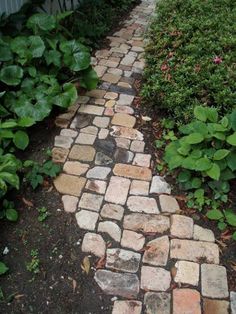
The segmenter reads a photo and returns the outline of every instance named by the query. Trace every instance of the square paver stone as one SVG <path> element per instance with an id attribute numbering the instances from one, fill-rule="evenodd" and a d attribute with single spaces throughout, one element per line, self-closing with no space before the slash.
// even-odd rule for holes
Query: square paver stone
<path id="1" fill-rule="evenodd" d="M 112 314 L 141 314 L 142 308 L 142 303 L 139 301 L 132 300 L 130 301 L 125 301 L 117 300 L 119 301 L 115 301 L 114 304 Z"/>
<path id="2" fill-rule="evenodd" d="M 95 150 L 92 146 L 78 145 L 74 145 L 71 150 L 69 156 L 70 159 L 73 159 L 83 161 L 93 161 L 95 154 L 96 151 Z"/>
<path id="3" fill-rule="evenodd" d="M 85 133 L 80 133 L 75 142 L 80 144 L 93 145 L 94 142 L 96 138 L 96 136 L 91 134 Z"/>
<path id="4" fill-rule="evenodd" d="M 103 196 L 95 194 L 87 193 L 83 193 L 79 203 L 79 208 L 91 209 L 91 210 L 95 211 L 99 211 L 100 210 L 103 199 Z"/>
<path id="5" fill-rule="evenodd" d="M 66 194 L 76 196 L 80 196 L 81 193 L 86 181 L 86 179 L 82 177 L 78 177 L 71 175 L 64 174 L 60 174 L 54 181 L 55 189 L 56 187 L 57 191 L 63 194 Z"/>
<path id="6" fill-rule="evenodd" d="M 98 213 L 93 212 L 86 210 L 82 210 L 76 213 L 76 218 L 78 226 L 82 229 L 89 230 L 95 230 L 95 228 L 99 215 Z"/>
<path id="7" fill-rule="evenodd" d="M 116 176 L 112 176 L 114 177 L 111 177 L 110 182 L 105 195 L 105 200 L 112 203 L 124 205 L 126 201 L 130 184 L 130 180 L 128 179 Z"/>

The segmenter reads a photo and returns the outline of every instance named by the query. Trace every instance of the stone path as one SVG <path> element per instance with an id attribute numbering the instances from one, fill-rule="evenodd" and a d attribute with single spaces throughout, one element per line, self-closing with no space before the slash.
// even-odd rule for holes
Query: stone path
<path id="1" fill-rule="evenodd" d="M 63 172 L 54 182 L 56 189 L 61 193 L 65 211 L 74 214 L 79 228 L 87 230 L 82 243 L 82 251 L 101 258 L 105 256 L 105 267 L 96 271 L 94 279 L 103 292 L 118 298 L 114 303 L 112 314 L 138 314 L 142 313 L 153 314 L 222 314 L 229 313 L 229 294 L 225 267 L 219 265 L 219 249 L 212 231 L 196 225 L 192 219 L 183 215 L 177 201 L 171 194 L 170 186 L 160 176 L 153 176 L 150 167 L 151 155 L 145 152 L 145 143 L 142 135 L 135 127 L 136 120 L 132 106 L 135 95 L 135 79 L 139 78 L 144 67 L 143 50 L 143 35 L 150 16 L 154 11 L 154 0 L 144 0 L 131 13 L 129 18 L 121 29 L 110 37 L 110 49 L 97 51 L 93 63 L 102 82 L 99 89 L 89 92 L 85 96 L 79 97 L 78 103 L 72 107 L 68 113 L 60 115 L 55 122 L 63 128 L 60 135 L 55 137 L 55 146 L 53 150 L 53 159 L 63 164 Z M 232 292 L 232 313 L 236 313 L 236 293 Z"/>

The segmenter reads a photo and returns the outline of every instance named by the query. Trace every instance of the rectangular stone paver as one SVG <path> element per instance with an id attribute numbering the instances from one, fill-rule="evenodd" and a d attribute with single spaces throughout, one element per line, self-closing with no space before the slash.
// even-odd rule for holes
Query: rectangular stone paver
<path id="1" fill-rule="evenodd" d="M 200 294 L 198 291 L 191 289 L 174 289 L 173 292 L 173 314 L 201 314 Z"/>
<path id="2" fill-rule="evenodd" d="M 133 179 L 145 180 L 146 181 L 151 181 L 152 174 L 150 169 L 143 167 L 134 166 L 125 164 L 116 164 L 113 170 L 113 173 L 118 176 L 121 176 Z"/>
<path id="3" fill-rule="evenodd" d="M 124 301 L 118 300 L 119 301 L 115 301 L 114 304 L 112 314 L 141 314 L 142 308 L 142 304 L 140 301 L 132 300 L 128 301 Z"/>
<path id="4" fill-rule="evenodd" d="M 80 211 L 76 213 L 76 218 L 78 226 L 82 229 L 94 231 L 92 230 L 95 230 L 96 224 L 98 220 L 99 215 L 98 214 L 98 213 L 86 210 L 80 210 Z"/>
<path id="5" fill-rule="evenodd" d="M 97 115 L 101 116 L 103 114 L 104 108 L 100 106 L 88 105 L 81 105 L 81 106 L 78 111 L 80 113 L 85 113 L 93 115 Z"/>
<path id="6" fill-rule="evenodd" d="M 148 195 L 149 187 L 149 182 L 137 180 L 133 180 L 131 183 L 130 190 L 130 194 L 135 195 Z"/>
<path id="7" fill-rule="evenodd" d="M 124 230 L 122 236 L 121 242 L 121 246 L 124 247 L 132 249 L 136 251 L 138 251 L 142 249 L 144 245 L 145 241 L 145 237 L 141 234 L 133 231 L 128 230 Z"/>
<path id="8" fill-rule="evenodd" d="M 88 209 L 95 211 L 99 211 L 100 210 L 103 199 L 103 196 L 95 194 L 87 193 L 83 193 L 79 202 L 79 208 L 83 208 Z"/>
<path id="9" fill-rule="evenodd" d="M 143 196 L 130 196 L 127 201 L 127 206 L 130 211 L 137 212 L 143 212 L 149 214 L 157 214 L 159 213 L 159 209 L 158 209 L 156 200 L 153 198 L 151 198 Z"/>
<path id="10" fill-rule="evenodd" d="M 168 236 L 163 236 L 150 241 L 146 244 L 144 253 L 143 258 L 143 263 L 146 263 L 150 265 L 157 266 L 165 266 L 167 263 L 168 258 L 169 254 L 169 241 Z"/>
<path id="11" fill-rule="evenodd" d="M 213 243 L 204 242 L 188 240 L 173 239 L 172 241 L 171 239 L 170 256 L 171 258 L 180 259 L 196 262 L 205 262 L 210 263 L 219 264 L 219 249 L 217 245 Z"/>
<path id="12" fill-rule="evenodd" d="M 123 217 L 124 212 L 124 208 L 120 205 L 108 203 L 106 203 L 103 207 L 100 213 L 103 218 L 107 218 L 111 219 L 118 220 L 120 221 Z"/>
<path id="13" fill-rule="evenodd" d="M 135 129 L 121 126 L 113 126 L 111 131 L 110 134 L 115 137 L 119 137 L 126 138 L 132 140 L 138 140 L 142 141 L 143 139 L 143 134 L 139 131 Z"/>
<path id="14" fill-rule="evenodd" d="M 193 220 L 192 218 L 180 215 L 172 215 L 171 218 L 171 226 L 170 230 L 171 234 L 173 237 L 184 238 L 192 238 L 193 236 Z"/>
<path id="15" fill-rule="evenodd" d="M 107 249 L 106 256 L 106 268 L 121 271 L 132 273 L 136 273 L 138 270 L 141 257 L 142 256 L 138 253 L 134 253 L 134 252 L 118 248 L 114 248 L 110 249 Z"/>
<path id="16" fill-rule="evenodd" d="M 86 182 L 86 179 L 82 177 L 78 177 L 71 175 L 64 174 L 60 174 L 54 181 L 55 188 L 61 193 L 63 194 L 75 196 L 80 196 L 81 193 L 84 186 Z"/>
<path id="17" fill-rule="evenodd" d="M 74 145 L 71 150 L 69 156 L 70 159 L 78 160 L 83 161 L 92 161 L 94 158 L 95 154 L 95 150 L 92 146 L 78 145 Z"/>
<path id="18" fill-rule="evenodd" d="M 158 293 L 152 292 L 147 292 L 144 297 L 144 303 L 146 307 L 146 311 L 145 314 L 170 314 L 171 312 L 171 295 L 168 293 L 162 292 Z"/>
<path id="19" fill-rule="evenodd" d="M 170 288 L 171 279 L 170 272 L 162 268 L 158 267 L 156 267 L 142 266 L 141 271 L 141 283 L 140 285 L 141 289 L 145 290 L 145 291 L 149 290 L 160 291 L 165 291 Z"/>
<path id="20" fill-rule="evenodd" d="M 85 187 L 86 189 L 100 194 L 104 194 L 106 190 L 107 182 L 99 180 L 88 180 Z"/>
<path id="21" fill-rule="evenodd" d="M 199 264 L 197 263 L 186 261 L 177 261 L 175 265 L 176 271 L 176 273 L 174 277 L 174 281 L 177 283 L 188 284 L 196 286 L 198 286 L 199 278 Z"/>
<path id="22" fill-rule="evenodd" d="M 131 183 L 129 179 L 124 178 L 115 176 L 113 176 L 112 178 L 111 176 L 110 182 L 105 195 L 105 200 L 112 203 L 124 205 L 126 201 L 130 184 Z"/>
<path id="23" fill-rule="evenodd" d="M 206 298 L 203 298 L 203 313 L 206 314 L 213 314 L 211 313 L 218 314 L 229 314 L 229 303 L 228 301 L 220 300 L 214 300 Z M 232 314 L 235 314 L 233 311 Z"/>

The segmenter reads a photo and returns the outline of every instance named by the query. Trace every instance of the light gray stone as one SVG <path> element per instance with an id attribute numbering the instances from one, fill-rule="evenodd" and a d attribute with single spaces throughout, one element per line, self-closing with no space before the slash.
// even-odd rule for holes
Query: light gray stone
<path id="1" fill-rule="evenodd" d="M 85 234 L 82 244 L 82 252 L 91 253 L 95 255 L 95 256 L 102 257 L 105 255 L 106 245 L 101 235 L 94 233 L 90 233 L 90 232 Z"/>
<path id="2" fill-rule="evenodd" d="M 76 218 L 78 226 L 82 229 L 91 230 L 91 231 L 95 230 L 95 227 L 99 216 L 98 213 L 89 211 L 87 210 L 82 210 L 76 213 Z"/>
<path id="3" fill-rule="evenodd" d="M 171 193 L 171 189 L 169 185 L 164 179 L 163 177 L 158 176 L 154 176 L 151 183 L 150 193 L 163 194 L 161 193 L 169 194 Z"/>
<path id="4" fill-rule="evenodd" d="M 161 210 L 163 212 L 174 213 L 180 210 L 177 200 L 173 197 L 168 195 L 160 195 L 159 198 Z"/>
<path id="5" fill-rule="evenodd" d="M 163 292 L 159 293 L 151 292 L 147 292 L 144 297 L 144 303 L 146 307 L 146 310 L 145 314 L 170 314 L 171 312 L 171 295 L 167 293 Z"/>
<path id="6" fill-rule="evenodd" d="M 99 211 L 100 210 L 103 199 L 103 196 L 95 194 L 87 193 L 83 193 L 79 203 L 79 208 L 83 208 L 88 209 L 95 211 Z"/>
<path id="7" fill-rule="evenodd" d="M 103 221 L 105 222 L 100 222 L 98 226 L 98 232 L 100 232 L 107 233 L 111 238 L 117 242 L 120 242 L 121 236 L 121 230 L 117 224 L 113 222 L 109 221 Z"/>
<path id="8" fill-rule="evenodd" d="M 95 135 L 84 133 L 80 133 L 77 138 L 75 142 L 75 143 L 89 145 L 93 145 L 95 141 L 96 137 Z"/>
<path id="9" fill-rule="evenodd" d="M 169 254 L 169 240 L 168 236 L 163 236 L 150 241 L 146 244 L 144 253 L 143 258 L 143 263 L 146 263 L 155 266 L 165 266 L 167 263 L 168 258 Z"/>
<path id="10" fill-rule="evenodd" d="M 67 136 L 63 136 L 59 135 L 60 136 L 55 136 L 55 139 L 54 146 L 64 148 L 70 148 L 73 142 L 73 138 Z"/>
<path id="11" fill-rule="evenodd" d="M 215 242 L 215 237 L 213 231 L 209 229 L 203 228 L 197 225 L 194 225 L 193 239 L 194 238 L 196 240 L 211 242 Z"/>
<path id="12" fill-rule="evenodd" d="M 142 266 L 141 271 L 141 286 L 140 284 L 141 289 L 145 290 L 145 291 L 149 290 L 160 291 L 165 291 L 170 288 L 171 279 L 170 272 L 162 268 L 156 267 Z"/>
<path id="13" fill-rule="evenodd" d="M 108 174 L 111 172 L 111 169 L 107 167 L 101 167 L 97 166 L 93 168 L 92 168 L 88 171 L 86 176 L 88 177 L 86 178 L 103 179 L 107 179 Z"/>
<path id="14" fill-rule="evenodd" d="M 231 310 L 232 314 L 236 314 L 236 292 L 232 291 L 230 292 L 230 296 Z"/>
<path id="15" fill-rule="evenodd" d="M 112 176 L 110 180 L 110 182 L 105 195 L 105 199 L 107 202 L 123 205 L 127 202 L 126 201 L 127 197 L 131 181 L 129 179 L 116 176 Z"/>
<path id="16" fill-rule="evenodd" d="M 126 272 L 134 273 L 138 271 L 141 255 L 138 253 L 134 253 L 134 252 L 118 248 L 114 248 L 110 249 L 107 249 L 106 254 L 106 268 L 110 269 L 115 270 Z"/>
<path id="17" fill-rule="evenodd" d="M 124 208 L 120 205 L 108 203 L 104 205 L 100 213 L 103 218 L 107 218 L 111 219 L 118 220 L 120 221 L 123 217 L 124 212 Z"/>
<path id="18" fill-rule="evenodd" d="M 145 197 L 141 196 L 131 196 L 128 198 L 127 205 L 130 211 L 137 212 L 143 212 L 149 214 L 158 214 L 159 212 L 156 201 L 154 198 Z"/>

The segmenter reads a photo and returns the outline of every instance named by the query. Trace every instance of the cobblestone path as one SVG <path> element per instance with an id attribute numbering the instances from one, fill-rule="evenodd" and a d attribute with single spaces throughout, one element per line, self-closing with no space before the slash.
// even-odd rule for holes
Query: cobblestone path
<path id="1" fill-rule="evenodd" d="M 55 146 L 53 150 L 53 159 L 63 164 L 63 172 L 54 182 L 56 189 L 61 193 L 65 211 L 74 215 L 79 228 L 87 231 L 82 242 L 82 251 L 93 254 L 99 258 L 106 257 L 104 269 L 100 269 L 95 272 L 94 280 L 104 293 L 119 298 L 114 302 L 112 314 L 138 314 L 142 313 L 155 314 L 222 314 L 229 313 L 229 294 L 225 267 L 219 265 L 219 249 L 212 231 L 196 225 L 192 218 L 181 215 L 181 209 L 176 199 L 172 196 L 170 187 L 161 176 L 153 176 L 150 167 L 151 155 L 146 152 L 142 133 L 135 129 L 136 120 L 132 106 L 135 95 L 134 83 L 136 78 L 140 76 L 144 67 L 143 50 L 143 35 L 149 19 L 154 10 L 154 0 L 144 1 L 132 11 L 120 30 L 110 37 L 110 49 L 97 51 L 93 63 L 102 82 L 99 88 L 79 98 L 78 104 L 74 105 L 69 112 L 58 117 L 56 123 L 62 127 L 60 135 L 55 137 Z M 236 293 L 231 292 L 232 313 L 236 313 Z M 107 237 L 111 245 L 107 246 Z"/>

